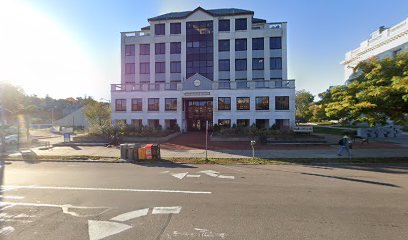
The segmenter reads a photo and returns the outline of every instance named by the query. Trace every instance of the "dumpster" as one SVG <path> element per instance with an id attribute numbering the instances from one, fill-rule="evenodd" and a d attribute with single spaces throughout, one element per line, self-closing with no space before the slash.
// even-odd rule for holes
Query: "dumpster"
<path id="1" fill-rule="evenodd" d="M 153 144 L 151 148 L 152 158 L 153 159 L 160 160 L 161 156 L 160 155 L 160 144 Z"/>
<path id="2" fill-rule="evenodd" d="M 132 150 L 133 154 L 133 158 L 131 160 L 129 157 L 130 160 L 135 161 L 139 160 L 139 150 L 142 146 L 142 144 L 133 144 L 133 148 Z"/>
<path id="3" fill-rule="evenodd" d="M 128 144 L 128 149 L 127 160 L 133 161 L 134 159 L 134 154 L 135 144 Z"/>
<path id="4" fill-rule="evenodd" d="M 140 147 L 139 149 L 138 147 L 138 159 L 141 160 L 146 160 L 146 149 L 144 147 Z"/>
<path id="5" fill-rule="evenodd" d="M 120 158 L 123 159 L 127 159 L 128 157 L 128 144 L 120 144 Z"/>
<path id="6" fill-rule="evenodd" d="M 146 144 L 144 148 L 146 149 L 146 159 L 152 159 L 152 148 L 153 144 Z"/>

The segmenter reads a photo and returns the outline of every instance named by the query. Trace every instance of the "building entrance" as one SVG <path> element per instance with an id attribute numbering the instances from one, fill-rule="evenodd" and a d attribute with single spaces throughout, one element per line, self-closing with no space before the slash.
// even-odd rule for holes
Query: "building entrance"
<path id="1" fill-rule="evenodd" d="M 205 131 L 206 125 L 206 121 L 210 122 L 209 123 L 209 127 L 213 126 L 212 125 L 213 119 L 213 102 L 212 98 L 208 99 L 185 99 L 186 114 L 187 126 L 187 131 Z"/>

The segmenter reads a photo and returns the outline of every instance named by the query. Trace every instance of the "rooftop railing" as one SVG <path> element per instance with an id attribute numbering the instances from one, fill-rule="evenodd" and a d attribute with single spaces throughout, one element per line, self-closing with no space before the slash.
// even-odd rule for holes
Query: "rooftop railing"
<path id="1" fill-rule="evenodd" d="M 122 37 L 133 37 L 146 36 L 150 36 L 150 32 L 148 31 L 132 31 L 128 32 L 122 32 Z"/>

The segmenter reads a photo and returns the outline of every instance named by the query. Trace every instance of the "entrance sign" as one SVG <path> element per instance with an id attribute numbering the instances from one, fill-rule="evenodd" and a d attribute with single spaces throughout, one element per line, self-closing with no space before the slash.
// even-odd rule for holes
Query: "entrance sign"
<path id="1" fill-rule="evenodd" d="M 185 91 L 184 96 L 209 96 L 210 94 L 210 92 L 186 92 Z"/>

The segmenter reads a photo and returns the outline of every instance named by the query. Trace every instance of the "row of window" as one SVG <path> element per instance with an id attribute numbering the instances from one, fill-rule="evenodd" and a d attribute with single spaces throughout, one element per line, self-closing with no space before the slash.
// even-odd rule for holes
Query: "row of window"
<path id="1" fill-rule="evenodd" d="M 170 64 L 170 73 L 181 73 L 181 62 L 179 61 L 171 61 Z M 155 62 L 155 73 L 165 73 L 165 62 Z M 140 63 L 140 74 L 149 74 L 150 72 L 150 63 Z M 126 63 L 125 66 L 125 74 L 135 74 L 135 64 L 133 63 Z"/>
<path id="2" fill-rule="evenodd" d="M 177 111 L 177 98 L 165 98 L 165 111 Z M 138 111 L 143 111 L 142 98 L 132 98 L 131 101 L 131 111 L 137 112 Z M 148 111 L 159 111 L 159 98 L 148 98 Z M 126 111 L 126 99 L 116 99 L 115 102 L 115 111 L 119 112 L 123 112 Z"/>
<path id="3" fill-rule="evenodd" d="M 187 43 L 187 48 L 195 48 L 198 53 L 201 51 L 206 52 L 209 50 L 207 48 L 213 49 L 212 41 L 192 41 Z M 269 37 L 269 49 L 282 49 L 282 41 L 281 37 Z M 235 51 L 247 51 L 247 38 L 241 39 L 235 39 Z M 252 38 L 252 50 L 264 50 L 264 38 Z M 223 40 L 219 40 L 219 52 L 230 51 L 230 39 L 225 39 Z M 170 54 L 181 54 L 181 42 L 170 42 Z M 125 56 L 135 56 L 135 44 L 129 44 L 125 46 Z M 139 44 L 140 55 L 150 55 L 150 44 Z M 165 54 L 165 43 L 155 43 L 155 55 Z"/>

